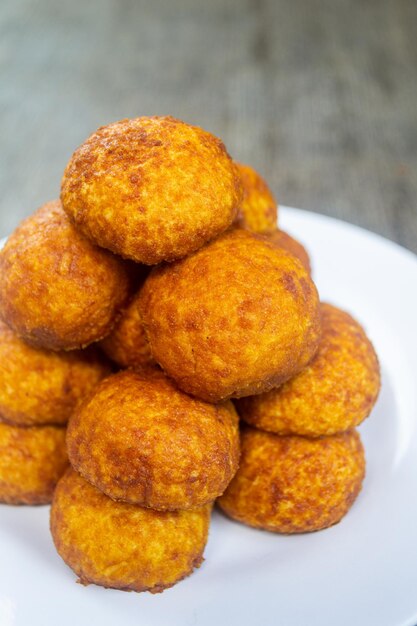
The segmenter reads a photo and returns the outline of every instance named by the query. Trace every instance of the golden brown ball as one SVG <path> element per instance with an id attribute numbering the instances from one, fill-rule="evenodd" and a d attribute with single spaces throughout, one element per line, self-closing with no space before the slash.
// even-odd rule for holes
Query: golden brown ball
<path id="1" fill-rule="evenodd" d="M 150 265 L 158 263 L 163 260 L 171 261 L 191 253 L 225 230 L 235 219 L 241 199 L 240 181 L 233 164 L 222 142 L 208 132 L 171 117 L 142 117 L 137 119 L 123 120 L 97 130 L 74 153 L 66 168 L 62 182 L 61 198 L 64 207 L 70 217 L 86 235 L 100 245 L 124 257 Z"/>
<path id="2" fill-rule="evenodd" d="M 241 179 L 243 194 L 243 199 L 238 213 L 237 224 L 254 232 L 261 233 L 267 233 L 275 231 L 277 227 L 277 203 L 272 193 L 264 179 L 250 166 L 238 163 L 234 163 Z"/>
<path id="3" fill-rule="evenodd" d="M 232 397 L 239 397 L 263 392 L 283 382 L 303 369 L 315 353 L 320 335 L 320 320 L 318 295 L 310 276 L 299 261 L 284 250 L 273 245 L 264 238 L 243 229 L 234 229 L 222 235 L 193 255 L 172 264 L 155 268 L 146 280 L 139 297 L 140 310 L 154 358 L 185 392 L 212 402 Z"/>
<path id="4" fill-rule="evenodd" d="M 124 304 L 129 296 L 131 266 L 110 253 L 94 245 L 77 231 L 69 221 L 58 201 L 47 203 L 21 224 L 9 238 L 0 254 L 0 315 L 13 330 L 28 343 L 36 347 L 54 350 L 67 350 L 83 347 L 108 335 L 115 322 L 118 311 Z"/>
<path id="5" fill-rule="evenodd" d="M 65 441 L 65 428 L 56 426 L 21 427 L 0 422 L 0 502 L 11 504 L 23 504 L 34 505 L 50 503 L 57 482 L 68 466 Z"/>
<path id="6" fill-rule="evenodd" d="M 318 439 L 311 439 L 295 436 L 281 437 L 245 426 L 241 436 L 241 460 L 239 469 L 225 493 L 218 501 L 219 506 L 228 516 L 247 525 L 279 533 L 299 533 L 320 530 L 339 522 L 351 507 L 361 488 L 365 470 L 365 460 L 363 448 L 358 433 L 353 430 L 346 433 Z"/>
<path id="7" fill-rule="evenodd" d="M 94 584 L 129 591 L 149 591 L 153 593 L 161 592 L 192 573 L 193 569 L 199 567 L 203 560 L 203 552 L 207 540 L 211 509 L 210 505 L 189 511 L 160 512 L 129 504 L 113 501 L 87 482 L 70 468 L 57 485 L 51 509 L 51 532 L 58 553 L 66 563 L 77 575 L 83 585 Z"/>
<path id="8" fill-rule="evenodd" d="M 34 348 L 21 341 L 5 323 L 0 320 L 0 420 L 22 426 L 50 424 L 65 424 L 84 398 L 90 393 L 102 378 L 110 373 L 111 369 L 106 360 L 92 347 L 83 351 L 53 352 Z"/>
<path id="9" fill-rule="evenodd" d="M 97 388 L 95 393 L 70 420 L 67 437 L 68 452 L 71 464 L 92 484 L 112 498 L 160 510 L 187 509 L 205 504 L 213 500 L 224 491 L 238 467 L 239 447 L 238 417 L 231 402 L 214 406 L 188 396 L 179 390 L 160 370 L 143 371 L 126 370 L 104 380 Z"/>
<path id="10" fill-rule="evenodd" d="M 361 326 L 347 313 L 329 304 L 322 304 L 322 337 L 316 356 L 302 372 L 279 387 L 261 395 L 243 399 L 238 404 L 239 413 L 246 422 L 261 429 L 282 435 L 297 434 L 311 437 L 332 434 L 345 431 L 360 424 L 370 413 L 377 399 L 380 387 L 380 371 L 377 356 L 372 345 Z"/>
<path id="11" fill-rule="evenodd" d="M 279 229 L 275 230 L 267 235 L 269 240 L 276 245 L 285 249 L 299 259 L 307 271 L 311 274 L 311 267 L 309 255 L 304 247 L 301 243 L 286 232 Z"/>
<path id="12" fill-rule="evenodd" d="M 138 302 L 139 293 L 137 293 L 122 314 L 111 333 L 99 345 L 109 358 L 122 368 L 131 367 L 141 367 L 155 364 L 150 347 L 141 318 L 139 313 Z"/>

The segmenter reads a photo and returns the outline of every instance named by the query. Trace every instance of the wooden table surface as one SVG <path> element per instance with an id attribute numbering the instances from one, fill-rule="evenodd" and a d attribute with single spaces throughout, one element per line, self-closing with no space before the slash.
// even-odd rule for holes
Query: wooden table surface
<path id="1" fill-rule="evenodd" d="M 297 206 L 341 218 L 382 234 L 417 252 L 417 2 L 413 0 L 75 0 L 66 3 L 53 0 L 2 0 L 0 7 L 0 192 L 0 237 L 10 232 L 22 217 L 59 193 L 60 175 L 72 151 L 95 127 L 121 118 L 149 114 L 170 114 L 200 125 L 222 137 L 234 158 L 257 167 L 265 176 L 282 204 Z"/>

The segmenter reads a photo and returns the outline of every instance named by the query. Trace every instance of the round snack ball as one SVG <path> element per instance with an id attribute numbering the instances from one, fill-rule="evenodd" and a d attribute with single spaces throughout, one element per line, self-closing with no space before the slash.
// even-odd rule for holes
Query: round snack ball
<path id="1" fill-rule="evenodd" d="M 139 312 L 138 303 L 138 299 L 139 293 L 137 293 L 132 300 L 129 305 L 123 312 L 119 320 L 111 333 L 99 345 L 109 358 L 122 368 L 131 367 L 141 367 L 155 364 L 150 347 Z"/>
<path id="2" fill-rule="evenodd" d="M 110 373 L 111 369 L 109 365 L 94 348 L 88 348 L 84 351 L 54 352 L 34 348 L 21 341 L 5 323 L 0 320 L 0 420 L 22 426 L 49 424 L 65 424 L 83 399 L 89 394 L 102 378 Z"/>
<path id="3" fill-rule="evenodd" d="M 72 469 L 68 469 L 56 488 L 51 509 L 51 532 L 58 553 L 65 562 L 79 577 L 79 582 L 86 585 L 91 583 L 105 587 L 137 592 L 148 591 L 154 593 L 161 592 L 192 573 L 193 569 L 201 565 L 210 522 L 211 505 L 187 511 L 160 512 L 125 503 L 115 502 L 91 485 Z"/>
<path id="4" fill-rule="evenodd" d="M 124 305 L 129 295 L 130 283 L 130 266 L 107 251 L 100 249 L 79 233 L 69 221 L 58 201 L 47 203 L 21 224 L 9 238 L 0 254 L 0 315 L 13 330 L 28 343 L 34 346 L 52 350 L 67 350 L 83 347 L 104 337 L 112 330 L 118 310 Z"/>
<path id="5" fill-rule="evenodd" d="M 372 345 L 361 326 L 347 313 L 329 304 L 321 304 L 322 320 L 322 336 L 316 356 L 303 371 L 280 387 L 263 394 L 243 399 L 238 402 L 238 410 L 242 419 L 255 427 L 282 435 L 295 434 L 312 437 L 333 434 L 345 431 L 360 424 L 370 413 L 377 399 L 380 387 L 380 370 L 377 356 Z"/>
<path id="6" fill-rule="evenodd" d="M 358 433 L 354 430 L 341 434 L 319 439 L 311 439 L 295 436 L 282 437 L 247 427 L 241 434 L 241 458 L 239 470 L 226 491 L 217 501 L 220 507 L 228 516 L 247 525 L 279 533 L 298 533 L 314 531 L 326 528 L 340 521 L 350 508 L 360 491 L 365 471 L 365 460 L 363 448 Z"/>
<path id="7" fill-rule="evenodd" d="M 67 437 L 68 452 L 71 464 L 86 479 L 111 498 L 160 510 L 189 509 L 212 501 L 225 490 L 238 467 L 239 447 L 238 417 L 231 402 L 214 406 L 188 396 L 182 392 L 158 369 L 142 371 L 126 370 L 104 380 L 97 388 L 95 393 L 70 420 Z"/>
<path id="8" fill-rule="evenodd" d="M 61 195 L 63 205 L 69 216 L 86 235 L 100 245 L 124 257 L 150 265 L 156 264 L 163 260 L 171 261 L 189 254 L 228 228 L 235 218 L 241 201 L 241 185 L 234 166 L 222 142 L 208 132 L 171 117 L 142 117 L 137 119 L 123 120 L 98 129 L 74 153 L 68 164 L 63 177 Z"/>
<path id="9" fill-rule="evenodd" d="M 261 233 L 267 233 L 275 231 L 277 227 L 277 203 L 272 193 L 264 179 L 250 166 L 238 163 L 234 163 L 241 179 L 243 191 L 243 198 L 238 215 L 237 224 L 254 232 Z"/>
<path id="10" fill-rule="evenodd" d="M 0 422 L 0 502 L 11 504 L 24 504 L 33 505 L 50 503 L 57 482 L 67 468 L 68 464 L 65 441 L 65 428 L 56 426 L 21 427 Z"/>
<path id="11" fill-rule="evenodd" d="M 139 297 L 140 310 L 154 358 L 184 391 L 211 402 L 263 392 L 283 382 L 303 369 L 315 354 L 320 335 L 320 320 L 318 295 L 311 278 L 298 259 L 259 236 L 242 229 L 237 228 L 222 235 L 193 255 L 172 264 L 155 268 L 146 280 Z"/>
<path id="12" fill-rule="evenodd" d="M 299 259 L 307 271 L 311 274 L 311 266 L 309 256 L 303 245 L 297 240 L 284 231 L 277 229 L 275 231 L 267 235 L 269 241 L 276 245 L 285 249 Z"/>

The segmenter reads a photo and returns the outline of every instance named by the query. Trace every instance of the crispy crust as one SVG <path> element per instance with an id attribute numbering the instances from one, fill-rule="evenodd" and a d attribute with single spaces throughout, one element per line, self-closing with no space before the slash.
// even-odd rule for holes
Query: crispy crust
<path id="1" fill-rule="evenodd" d="M 153 357 L 184 391 L 211 402 L 263 392 L 283 382 L 303 369 L 315 354 L 320 335 L 320 320 L 318 295 L 313 282 L 298 259 L 259 236 L 242 229 L 234 229 L 229 231 L 191 256 L 169 265 L 164 265 L 154 269 L 146 280 L 139 297 L 140 311 L 151 346 Z"/>
<path id="2" fill-rule="evenodd" d="M 56 350 L 81 348 L 106 336 L 112 329 L 118 312 L 129 296 L 131 268 L 120 259 L 92 244 L 73 227 L 63 211 L 59 201 L 48 203 L 39 209 L 30 217 L 23 221 L 10 237 L 0 254 L 0 315 L 16 334 L 35 347 Z"/>
<path id="3" fill-rule="evenodd" d="M 310 439 L 294 436 L 281 437 L 245 426 L 242 432 L 241 441 L 242 452 L 239 470 L 223 496 L 217 500 L 220 507 L 228 516 L 247 525 L 279 533 L 298 533 L 315 531 L 326 528 L 340 521 L 350 508 L 360 491 L 365 471 L 364 451 L 358 433 L 354 431 L 319 439 Z"/>
<path id="4" fill-rule="evenodd" d="M 307 271 L 311 274 L 311 267 L 309 255 L 303 245 L 297 240 L 282 230 L 276 229 L 275 231 L 266 235 L 269 241 L 278 246 L 285 249 L 299 259 Z"/>
<path id="5" fill-rule="evenodd" d="M 209 528 L 211 504 L 191 511 L 159 512 L 128 504 L 112 501 L 70 468 L 57 485 L 51 509 L 51 532 L 57 551 L 65 562 L 79 577 L 79 582 L 85 585 L 92 583 L 105 587 L 129 591 L 159 593 L 192 573 L 193 569 L 200 566 Z"/>
<path id="6" fill-rule="evenodd" d="M 127 258 L 150 265 L 158 263 L 163 260 L 171 261 L 193 252 L 205 243 L 225 230 L 234 221 L 241 198 L 240 180 L 223 143 L 208 132 L 170 117 L 142 117 L 137 119 L 123 120 L 97 130 L 76 150 L 66 168 L 62 182 L 61 197 L 63 205 L 69 216 L 86 235 L 100 245 Z"/>
<path id="7" fill-rule="evenodd" d="M 100 342 L 100 346 L 109 358 L 121 367 L 139 367 L 155 365 L 155 363 L 140 315 L 138 305 L 138 301 L 139 293 L 137 293 L 132 300 L 129 305 L 123 312 L 119 320 L 110 335 Z"/>
<path id="8" fill-rule="evenodd" d="M 377 399 L 380 387 L 380 369 L 376 353 L 364 330 L 349 314 L 329 304 L 322 304 L 322 338 L 316 356 L 300 374 L 278 388 L 261 395 L 243 399 L 237 403 L 239 414 L 246 422 L 261 429 L 283 435 L 288 434 L 296 434 L 314 437 L 342 432 L 360 424 L 370 413 Z"/>
<path id="9" fill-rule="evenodd" d="M 236 224 L 254 232 L 264 234 L 275 231 L 277 226 L 278 210 L 277 203 L 265 180 L 250 166 L 239 163 L 235 163 L 235 165 L 241 180 L 243 191 L 243 199 L 239 211 Z"/>
<path id="10" fill-rule="evenodd" d="M 43 426 L 23 428 L 3 423 L 0 423 L 0 501 L 9 504 L 19 504 L 36 505 L 50 503 L 57 482 L 68 466 L 65 442 L 65 428 L 53 426 Z"/>
<path id="11" fill-rule="evenodd" d="M 157 369 L 138 372 L 127 370 L 106 379 L 98 387 L 95 393 L 70 420 L 67 437 L 68 453 L 72 466 L 91 483 L 112 498 L 160 510 L 187 509 L 212 501 L 224 491 L 238 467 L 239 449 L 238 417 L 231 403 L 214 406 L 192 398 L 182 392 L 161 372 Z"/>
<path id="12" fill-rule="evenodd" d="M 33 348 L 22 341 L 0 320 L 0 421 L 22 426 L 53 424 L 65 424 L 84 398 L 89 394 L 102 378 L 110 373 L 111 369 L 107 361 L 92 346 L 83 351 L 61 352 L 60 353 Z"/>

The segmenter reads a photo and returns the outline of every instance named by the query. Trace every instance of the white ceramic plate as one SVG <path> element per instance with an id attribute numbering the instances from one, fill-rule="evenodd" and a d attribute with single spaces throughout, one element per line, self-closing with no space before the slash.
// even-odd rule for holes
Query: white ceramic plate
<path id="1" fill-rule="evenodd" d="M 248 528 L 215 513 L 204 563 L 191 577 L 159 595 L 127 593 L 76 584 L 75 577 L 55 552 L 48 530 L 49 507 L 30 508 L 0 506 L 0 626 L 134 626 L 254 626 L 414 626 L 417 622 L 417 337 L 417 257 L 387 240 L 342 222 L 299 210 L 281 208 L 280 225 L 305 243 L 312 256 L 314 275 L 322 298 L 349 310 L 363 323 L 375 345 L 381 361 L 383 376 L 382 392 L 372 415 L 360 429 L 367 452 L 367 474 L 363 490 L 350 512 L 340 524 L 321 532 L 296 536 L 281 536 Z"/>

